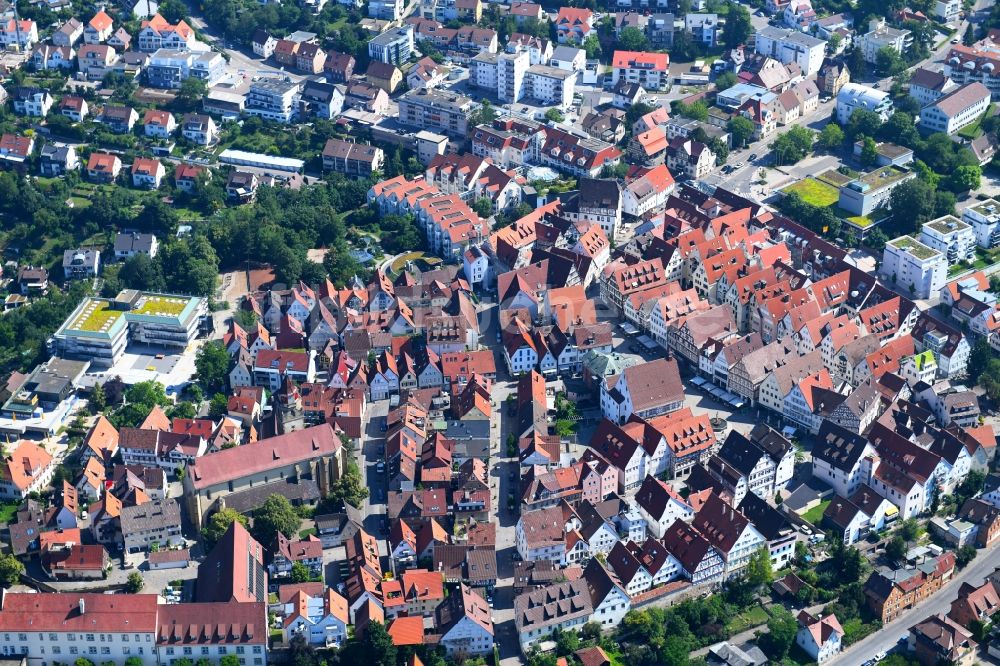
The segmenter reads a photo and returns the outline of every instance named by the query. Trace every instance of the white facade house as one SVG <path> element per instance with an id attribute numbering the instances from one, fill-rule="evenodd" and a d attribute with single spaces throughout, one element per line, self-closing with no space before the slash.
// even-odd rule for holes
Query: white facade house
<path id="1" fill-rule="evenodd" d="M 857 83 L 849 82 L 843 86 L 837 96 L 837 121 L 842 125 L 846 125 L 855 110 L 860 109 L 877 113 L 883 121 L 888 120 L 893 108 L 891 96 L 887 93 Z"/>
<path id="2" fill-rule="evenodd" d="M 529 66 L 525 76 L 525 96 L 530 98 L 544 105 L 567 109 L 572 107 L 577 73 L 554 67 L 543 65 Z"/>
<path id="3" fill-rule="evenodd" d="M 907 236 L 903 236 L 886 243 L 880 274 L 882 278 L 909 290 L 917 298 L 928 298 L 933 294 L 937 294 L 946 282 L 948 262 L 945 254 Z"/>
<path id="4" fill-rule="evenodd" d="M 755 39 L 755 48 L 756 52 L 775 59 L 784 64 L 795 62 L 801 68 L 803 76 L 810 77 L 818 73 L 822 65 L 825 53 L 826 42 L 796 30 L 782 29 L 769 26 L 757 31 Z"/>
<path id="5" fill-rule="evenodd" d="M 1000 243 L 1000 201 L 989 199 L 965 209 L 962 214 L 962 220 L 970 224 L 974 231 L 977 245 L 984 248 L 992 248 Z"/>
<path id="6" fill-rule="evenodd" d="M 869 24 L 869 32 L 863 35 L 860 40 L 860 45 L 865 61 L 871 63 L 876 63 L 879 51 L 883 48 L 889 48 L 901 54 L 912 44 L 913 39 L 912 34 L 909 30 L 893 28 L 887 25 L 884 19 L 872 19 Z"/>
<path id="7" fill-rule="evenodd" d="M 945 254 L 949 264 L 953 264 L 959 261 L 971 261 L 975 260 L 976 235 L 971 225 L 949 215 L 925 223 L 921 229 L 920 242 L 929 247 Z"/>
<path id="8" fill-rule="evenodd" d="M 802 610 L 798 617 L 799 627 L 796 637 L 796 642 L 815 662 L 822 664 L 828 661 L 840 653 L 844 632 L 835 615 L 815 617 Z"/>
<path id="9" fill-rule="evenodd" d="M 950 135 L 975 122 L 990 106 L 991 94 L 988 88 L 980 82 L 973 82 L 962 86 L 923 108 L 920 113 L 920 128 L 929 132 L 943 132 Z"/>

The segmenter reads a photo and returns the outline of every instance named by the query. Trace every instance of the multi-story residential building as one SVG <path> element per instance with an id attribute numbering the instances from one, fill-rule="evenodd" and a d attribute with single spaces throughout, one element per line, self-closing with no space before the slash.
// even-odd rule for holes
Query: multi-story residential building
<path id="1" fill-rule="evenodd" d="M 89 156 L 86 168 L 86 174 L 89 180 L 93 182 L 104 183 L 113 183 L 120 173 L 122 166 L 122 162 L 118 156 L 106 153 L 94 152 Z"/>
<path id="2" fill-rule="evenodd" d="M 661 90 L 669 87 L 670 80 L 669 69 L 669 58 L 668 54 L 625 51 L 615 51 L 612 60 L 612 84 L 616 85 L 621 80 L 637 84 L 647 91 Z"/>
<path id="3" fill-rule="evenodd" d="M 836 60 L 825 60 L 818 73 L 817 80 L 818 86 L 823 93 L 831 97 L 837 96 L 841 88 L 850 81 L 850 72 L 844 63 Z"/>
<path id="4" fill-rule="evenodd" d="M 158 160 L 154 158 L 146 158 L 136 157 L 131 168 L 132 182 L 133 186 L 145 189 L 157 189 L 160 185 L 165 174 L 165 169 L 162 163 Z"/>
<path id="5" fill-rule="evenodd" d="M 83 98 L 78 96 L 66 95 L 61 99 L 57 109 L 58 113 L 66 117 L 75 122 L 80 122 L 89 114 L 89 105 Z"/>
<path id="6" fill-rule="evenodd" d="M 581 626 L 589 621 L 593 612 L 593 604 L 586 579 L 581 579 L 554 584 L 535 591 L 525 592 L 514 599 L 516 631 L 522 650 L 526 651 L 537 642 L 545 639 L 555 630 L 572 630 Z"/>
<path id="7" fill-rule="evenodd" d="M 246 100 L 246 113 L 266 119 L 285 123 L 290 122 L 295 112 L 294 98 L 299 91 L 299 85 L 293 81 L 271 80 L 259 80 L 252 84 Z"/>
<path id="8" fill-rule="evenodd" d="M 569 71 L 559 68 L 546 65 L 534 65 L 529 67 L 524 77 L 525 95 L 545 106 L 553 106 L 562 109 L 569 109 L 573 102 L 577 72 Z"/>
<path id="9" fill-rule="evenodd" d="M 145 71 L 146 81 L 153 87 L 172 89 L 179 89 L 185 79 L 193 77 L 200 79 L 210 86 L 220 80 L 224 74 L 226 63 L 221 54 L 213 51 L 198 53 L 186 50 L 159 49 L 151 55 L 149 63 Z"/>
<path id="10" fill-rule="evenodd" d="M 111 37 L 113 30 L 113 20 L 103 9 L 98 11 L 88 23 L 84 30 L 83 37 L 86 44 L 96 44 L 104 42 Z"/>
<path id="11" fill-rule="evenodd" d="M 750 522 L 746 516 L 726 503 L 715 493 L 709 495 L 694 517 L 691 526 L 703 536 L 722 557 L 725 563 L 724 577 L 728 579 L 738 575 L 749 562 L 754 553 L 767 543 L 764 537 Z"/>
<path id="12" fill-rule="evenodd" d="M 952 578 L 955 568 L 955 554 L 950 551 L 936 557 L 928 559 L 920 567 L 891 570 L 885 567 L 872 573 L 863 587 L 868 607 L 884 623 L 890 622 L 906 610 L 913 607 L 939 590 L 941 586 Z"/>
<path id="13" fill-rule="evenodd" d="M 370 58 L 381 62 L 398 66 L 408 61 L 414 50 L 414 29 L 412 25 L 405 25 L 397 29 L 393 29 L 376 36 L 368 42 L 368 50 Z"/>
<path id="14" fill-rule="evenodd" d="M 938 100 L 956 88 L 954 82 L 942 72 L 919 67 L 915 69 L 909 82 L 908 94 L 917 101 L 922 108 Z"/>
<path id="15" fill-rule="evenodd" d="M 214 121 L 210 116 L 203 114 L 190 113 L 184 116 L 181 125 L 181 133 L 183 137 L 196 144 L 206 146 L 212 144 L 216 139 L 218 135 L 217 127 Z"/>
<path id="16" fill-rule="evenodd" d="M 826 42 L 822 40 L 799 31 L 772 27 L 768 26 L 756 32 L 755 43 L 756 52 L 773 58 L 784 64 L 795 62 L 800 68 L 803 75 L 809 77 L 819 72 L 825 55 Z"/>
<path id="17" fill-rule="evenodd" d="M 669 142 L 666 154 L 666 163 L 671 172 L 682 176 L 687 179 L 700 180 L 712 172 L 716 165 L 716 156 L 706 144 L 695 140 L 678 137 Z"/>
<path id="18" fill-rule="evenodd" d="M 374 146 L 336 139 L 329 139 L 326 144 L 322 153 L 323 165 L 324 170 L 336 172 L 363 178 L 370 178 L 374 172 L 381 170 L 384 163 L 384 153 L 381 148 Z"/>
<path id="19" fill-rule="evenodd" d="M 957 84 L 962 85 L 977 81 L 983 84 L 990 90 L 994 99 L 1000 97 L 1000 51 L 990 40 L 984 40 L 972 46 L 967 46 L 960 44 L 952 46 L 944 63 L 944 74 Z"/>
<path id="20" fill-rule="evenodd" d="M 17 86 L 12 95 L 14 111 L 20 115 L 39 117 L 43 117 L 47 115 L 53 104 L 53 99 L 48 91 L 40 88 L 25 86 Z"/>
<path id="21" fill-rule="evenodd" d="M 791 480 L 794 469 L 794 448 L 790 442 L 768 426 L 758 424 L 748 437 L 732 430 L 719 450 L 705 464 L 705 468 L 733 495 L 733 504 L 737 506 L 748 492 L 763 498 L 771 498 Z"/>
<path id="22" fill-rule="evenodd" d="M 185 544 L 181 528 L 181 516 L 180 505 L 176 499 L 163 499 L 132 506 L 126 506 L 121 509 L 120 519 L 124 550 L 128 553 L 140 553 L 157 547 L 165 549 Z"/>
<path id="23" fill-rule="evenodd" d="M 526 76 L 531 63 L 529 52 L 523 50 L 515 52 L 495 54 L 484 51 L 475 56 L 470 63 L 470 84 L 495 92 L 501 101 L 507 103 L 515 103 L 528 93 L 526 85 Z"/>
<path id="24" fill-rule="evenodd" d="M 856 83 L 846 83 L 837 95 L 837 121 L 845 126 L 855 110 L 860 109 L 877 113 L 884 122 L 892 113 L 893 107 L 891 97 L 888 93 Z"/>
<path id="25" fill-rule="evenodd" d="M 948 215 L 931 221 L 924 224 L 921 229 L 920 242 L 929 247 L 945 254 L 949 264 L 954 264 L 960 261 L 973 261 L 975 257 L 976 235 L 971 225 L 964 222 L 953 216 Z"/>
<path id="26" fill-rule="evenodd" d="M 368 13 L 369 17 L 379 19 L 390 21 L 396 21 L 402 18 L 405 4 L 402 0 L 376 0 L 369 4 Z"/>
<path id="27" fill-rule="evenodd" d="M 684 18 L 684 26 L 686 31 L 690 33 L 695 42 L 701 44 L 706 48 L 714 48 L 717 44 L 717 37 L 720 24 L 719 18 L 717 14 L 698 13 L 687 13 Z"/>
<path id="28" fill-rule="evenodd" d="M 6 13 L 0 20 L 0 45 L 5 49 L 25 52 L 38 42 L 37 24 L 31 19 L 19 19 Z"/>
<path id="29" fill-rule="evenodd" d="M 865 437 L 849 431 L 830 422 L 825 422 L 820 428 L 817 445 L 814 450 L 813 459 L 814 476 L 829 484 L 841 497 L 848 497 L 854 494 L 870 477 L 877 455 L 874 448 Z"/>
<path id="30" fill-rule="evenodd" d="M 40 491 L 48 486 L 52 479 L 55 468 L 53 456 L 33 442 L 23 440 L 0 464 L 0 497 L 18 502 L 31 493 Z"/>
<path id="31" fill-rule="evenodd" d="M 628 420 L 633 414 L 644 418 L 678 410 L 684 405 L 683 391 L 676 359 L 657 359 L 643 365 L 627 368 L 619 375 L 604 378 L 601 384 L 601 407 L 605 418 L 620 424 Z"/>
<path id="32" fill-rule="evenodd" d="M 169 138 L 176 128 L 176 121 L 172 113 L 160 110 L 151 109 L 146 111 L 143 117 L 142 123 L 145 135 L 149 137 L 164 139 Z"/>
<path id="33" fill-rule="evenodd" d="M 54 45 L 59 46 L 66 46 L 73 47 L 83 37 L 83 24 L 75 18 L 70 18 L 58 29 L 52 33 L 51 40 Z"/>
<path id="34" fill-rule="evenodd" d="M 64 174 L 69 171 L 74 171 L 79 168 L 80 163 L 74 146 L 57 143 L 48 143 L 41 148 L 39 159 L 39 170 L 43 176 L 56 177 Z"/>
<path id="35" fill-rule="evenodd" d="M 883 18 L 873 18 L 869 24 L 869 31 L 861 37 L 859 44 L 866 62 L 876 63 L 879 51 L 883 48 L 889 48 L 901 54 L 912 44 L 913 38 L 912 34 L 909 30 L 893 28 L 887 25 Z"/>
<path id="36" fill-rule="evenodd" d="M 945 253 L 934 249 L 908 236 L 903 236 L 886 243 L 883 261 L 880 271 L 880 276 L 911 291 L 917 298 L 928 298 L 939 291 L 945 283 L 948 269 L 948 261 Z"/>
<path id="37" fill-rule="evenodd" d="M 199 44 L 193 30 L 183 19 L 176 24 L 169 24 L 160 14 L 156 14 L 151 19 L 142 21 L 138 37 L 138 47 L 141 52 L 152 53 L 160 49 L 183 50 L 192 50 Z"/>
<path id="38" fill-rule="evenodd" d="M 433 90 L 419 90 L 406 93 L 399 100 L 399 122 L 404 125 L 441 132 L 449 136 L 458 137 L 466 136 L 468 128 L 468 116 L 475 104 L 471 99 L 456 93 Z"/>
<path id="39" fill-rule="evenodd" d="M 977 245 L 984 248 L 990 248 L 1000 245 L 1000 203 L 994 199 L 989 199 L 965 209 L 962 214 L 962 220 L 971 225 L 974 231 Z"/>
<path id="40" fill-rule="evenodd" d="M 950 135 L 973 123 L 983 115 L 990 106 L 991 93 L 982 83 L 972 82 L 962 86 L 924 107 L 920 113 L 920 129 L 930 132 L 943 132 Z"/>
<path id="41" fill-rule="evenodd" d="M 956 22 L 960 15 L 962 8 L 962 3 L 958 0 L 936 0 L 934 7 L 934 16 L 944 23 L 949 23 Z"/>

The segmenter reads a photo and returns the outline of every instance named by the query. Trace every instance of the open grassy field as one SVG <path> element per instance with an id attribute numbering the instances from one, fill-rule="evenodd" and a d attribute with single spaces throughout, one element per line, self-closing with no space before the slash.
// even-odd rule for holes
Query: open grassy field
<path id="1" fill-rule="evenodd" d="M 808 204 L 818 207 L 826 207 L 835 204 L 839 201 L 839 191 L 833 186 L 810 177 L 802 180 L 784 189 L 786 193 L 796 193 Z"/>

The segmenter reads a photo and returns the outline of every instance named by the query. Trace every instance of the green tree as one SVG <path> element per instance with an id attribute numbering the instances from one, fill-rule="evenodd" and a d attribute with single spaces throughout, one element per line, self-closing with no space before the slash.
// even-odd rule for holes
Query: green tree
<path id="1" fill-rule="evenodd" d="M 326 501 L 334 510 L 338 510 L 346 503 L 356 508 L 360 508 L 369 494 L 369 490 L 366 486 L 360 470 L 354 461 L 349 461 L 342 477 L 333 483 Z"/>
<path id="2" fill-rule="evenodd" d="M 727 129 L 732 136 L 734 146 L 738 147 L 742 147 L 746 146 L 754 134 L 755 128 L 754 123 L 750 120 L 742 116 L 735 116 L 727 122 Z"/>
<path id="3" fill-rule="evenodd" d="M 688 105 L 681 100 L 677 100 L 672 103 L 672 109 L 675 114 L 695 120 L 703 121 L 707 120 L 708 114 L 708 107 L 706 103 L 700 100 Z"/>
<path id="4" fill-rule="evenodd" d="M 673 60 L 680 62 L 687 62 L 696 58 L 700 53 L 699 45 L 695 42 L 691 33 L 685 30 L 681 30 L 674 33 L 673 43 L 670 52 Z"/>
<path id="5" fill-rule="evenodd" d="M 959 568 L 965 568 L 977 555 L 977 551 L 974 545 L 965 544 L 956 551 L 956 563 Z"/>
<path id="6" fill-rule="evenodd" d="M 245 527 L 248 525 L 248 518 L 234 509 L 227 507 L 213 513 L 206 523 L 201 532 L 206 548 L 210 548 L 222 538 L 234 522 L 238 522 Z"/>
<path id="7" fill-rule="evenodd" d="M 19 582 L 21 576 L 25 571 L 24 565 L 12 554 L 0 554 L 0 587 L 8 588 Z"/>
<path id="8" fill-rule="evenodd" d="M 209 416 L 216 420 L 228 412 L 228 399 L 226 395 L 222 393 L 215 393 L 212 397 L 209 404 Z"/>
<path id="9" fill-rule="evenodd" d="M 197 378 L 208 391 L 223 389 L 227 383 L 230 359 L 227 351 L 221 342 L 212 340 L 201 345 L 196 355 L 195 363 Z"/>
<path id="10" fill-rule="evenodd" d="M 183 81 L 178 92 L 178 98 L 184 102 L 188 108 L 196 107 L 207 94 L 207 85 L 205 80 L 192 76 Z"/>
<path id="11" fill-rule="evenodd" d="M 141 658 L 135 656 L 131 656 L 126 659 L 123 666 L 144 666 L 144 663 Z"/>
<path id="12" fill-rule="evenodd" d="M 895 535 L 886 545 L 886 557 L 891 561 L 898 561 L 902 559 L 906 551 L 906 542 L 901 536 Z"/>
<path id="13" fill-rule="evenodd" d="M 647 51 L 649 48 L 649 42 L 644 32 L 636 27 L 630 26 L 621 30 L 620 34 L 617 41 L 617 46 L 624 50 L 637 51 Z"/>
<path id="14" fill-rule="evenodd" d="M 911 543 L 917 540 L 923 532 L 923 529 L 918 521 L 913 518 L 908 518 L 901 522 L 898 529 L 898 533 L 906 542 Z"/>
<path id="15" fill-rule="evenodd" d="M 966 46 L 972 46 L 975 42 L 975 29 L 974 24 L 970 23 L 967 28 L 964 34 L 963 39 L 963 44 Z"/>
<path id="16" fill-rule="evenodd" d="M 468 117 L 468 126 L 473 127 L 485 124 L 489 126 L 497 116 L 497 113 L 489 101 L 484 99 L 478 108 L 471 112 Z"/>
<path id="17" fill-rule="evenodd" d="M 312 576 L 309 568 L 300 562 L 294 562 L 291 571 L 291 578 L 293 583 L 303 583 L 311 581 Z"/>
<path id="18" fill-rule="evenodd" d="M 795 126 L 777 137 L 771 146 L 778 164 L 794 164 L 804 158 L 811 149 L 816 134 L 803 126 Z"/>
<path id="19" fill-rule="evenodd" d="M 781 606 L 773 606 L 770 610 L 771 616 L 767 623 L 768 633 L 761 635 L 758 640 L 761 649 L 775 662 L 780 663 L 787 654 L 793 643 L 798 629 L 797 623 L 791 612 Z"/>
<path id="20" fill-rule="evenodd" d="M 301 519 L 286 497 L 276 494 L 270 496 L 258 510 L 254 511 L 252 531 L 256 539 L 262 544 L 273 544 L 279 532 L 287 536 L 293 536 L 297 534 Z"/>
<path id="21" fill-rule="evenodd" d="M 882 120 L 879 114 L 863 109 L 855 109 L 848 120 L 847 124 L 843 129 L 848 140 L 852 142 L 859 140 L 861 136 L 876 136 L 882 125 Z"/>
<path id="22" fill-rule="evenodd" d="M 133 571 L 128 576 L 126 584 L 126 591 L 131 594 L 136 594 L 142 590 L 144 586 L 144 580 L 142 575 L 137 571 Z"/>
<path id="23" fill-rule="evenodd" d="M 559 123 L 564 121 L 565 117 L 561 111 L 557 108 L 553 107 L 548 109 L 545 113 L 545 118 L 553 122 Z"/>
<path id="24" fill-rule="evenodd" d="M 840 126 L 833 122 L 829 122 L 821 131 L 817 140 L 817 146 L 823 150 L 832 151 L 839 149 L 843 143 L 844 139 L 844 133 Z"/>
<path id="25" fill-rule="evenodd" d="M 488 197 L 480 197 L 475 200 L 472 207 L 475 212 L 482 218 L 489 218 L 494 212 L 493 200 Z"/>
<path id="26" fill-rule="evenodd" d="M 367 658 L 364 663 L 371 664 L 380 664 L 391 665 L 396 663 L 397 649 L 387 632 L 384 625 L 378 622 L 368 623 L 362 642 L 363 651 Z"/>
<path id="27" fill-rule="evenodd" d="M 949 176 L 949 187 L 954 192 L 965 192 L 979 188 L 981 183 L 981 168 L 978 166 L 969 165 L 960 166 Z"/>
<path id="28" fill-rule="evenodd" d="M 751 557 L 747 565 L 745 576 L 747 582 L 755 588 L 760 588 L 769 585 L 773 581 L 774 575 L 770 554 L 767 547 L 765 546 L 757 550 Z"/>
<path id="29" fill-rule="evenodd" d="M 591 60 L 599 58 L 602 52 L 600 42 L 596 34 L 590 34 L 584 41 L 582 47 L 586 54 L 586 58 Z"/>
<path id="30" fill-rule="evenodd" d="M 74 666 L 96 666 L 93 662 L 83 657 L 78 657 L 74 662 Z"/>
<path id="31" fill-rule="evenodd" d="M 237 655 L 233 654 L 226 654 L 221 657 L 219 661 L 219 666 L 240 666 L 240 659 Z"/>
<path id="32" fill-rule="evenodd" d="M 733 48 L 739 45 L 748 43 L 755 31 L 751 21 L 751 17 L 747 8 L 741 4 L 729 2 L 729 11 L 726 17 L 726 22 L 723 29 L 723 39 L 725 43 L 729 48 Z"/>
<path id="33" fill-rule="evenodd" d="M 124 394 L 124 404 L 107 416 L 115 427 L 137 427 L 147 416 L 154 407 L 170 405 L 171 401 L 166 395 L 163 385 L 151 380 L 138 383 L 128 388 Z"/>
<path id="34" fill-rule="evenodd" d="M 725 71 L 718 75 L 715 80 L 715 86 L 717 91 L 723 91 L 737 84 L 738 82 L 738 78 L 732 71 Z"/>
<path id="35" fill-rule="evenodd" d="M 860 162 L 864 165 L 869 167 L 875 164 L 878 158 L 877 143 L 870 137 L 864 137 L 862 140 L 862 148 L 860 156 Z"/>
<path id="36" fill-rule="evenodd" d="M 91 389 L 88 406 L 92 414 L 96 414 L 103 413 L 107 406 L 107 397 L 104 390 L 103 385 L 98 383 Z"/>
<path id="37" fill-rule="evenodd" d="M 915 231 L 932 218 L 935 207 L 935 200 L 934 191 L 929 185 L 918 178 L 906 182 L 894 188 L 890 195 L 890 208 L 892 212 L 892 232 L 898 234 L 907 234 Z"/>
<path id="38" fill-rule="evenodd" d="M 876 68 L 879 73 L 885 76 L 891 76 L 896 74 L 905 69 L 906 65 L 901 55 L 894 49 L 888 46 L 880 48 L 876 56 Z"/>

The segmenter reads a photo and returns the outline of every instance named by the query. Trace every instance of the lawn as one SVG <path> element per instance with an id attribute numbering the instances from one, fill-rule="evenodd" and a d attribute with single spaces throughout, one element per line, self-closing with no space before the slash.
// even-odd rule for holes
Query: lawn
<path id="1" fill-rule="evenodd" d="M 0 525 L 7 525 L 12 522 L 17 512 L 19 505 L 16 501 L 12 503 L 4 503 L 0 504 Z"/>
<path id="2" fill-rule="evenodd" d="M 766 610 L 761 605 L 755 605 L 737 614 L 727 623 L 726 628 L 730 635 L 737 634 L 753 627 L 759 626 L 767 623 L 770 617 Z"/>
<path id="3" fill-rule="evenodd" d="M 836 213 L 842 218 L 861 228 L 867 228 L 873 224 L 873 220 L 866 216 L 851 216 L 849 212 L 838 207 Z"/>
<path id="4" fill-rule="evenodd" d="M 983 119 L 990 113 L 989 109 L 982 114 L 972 123 L 960 129 L 957 133 L 960 136 L 967 139 L 972 140 L 978 137 L 981 132 L 981 126 Z"/>
<path id="5" fill-rule="evenodd" d="M 839 201 L 839 191 L 832 186 L 810 177 L 802 180 L 784 189 L 784 193 L 797 193 L 808 204 L 818 207 L 826 207 L 835 204 Z"/>
<path id="6" fill-rule="evenodd" d="M 74 208 L 82 209 L 88 207 L 92 204 L 91 199 L 77 196 L 72 196 L 68 199 L 72 203 Z"/>
<path id="7" fill-rule="evenodd" d="M 818 526 L 827 507 L 830 504 L 831 500 L 824 500 L 814 507 L 808 510 L 802 517 L 812 524 Z"/>
<path id="8" fill-rule="evenodd" d="M 302 540 L 306 539 L 310 536 L 316 534 L 317 532 L 316 528 L 308 528 L 299 531 L 299 539 Z"/>

